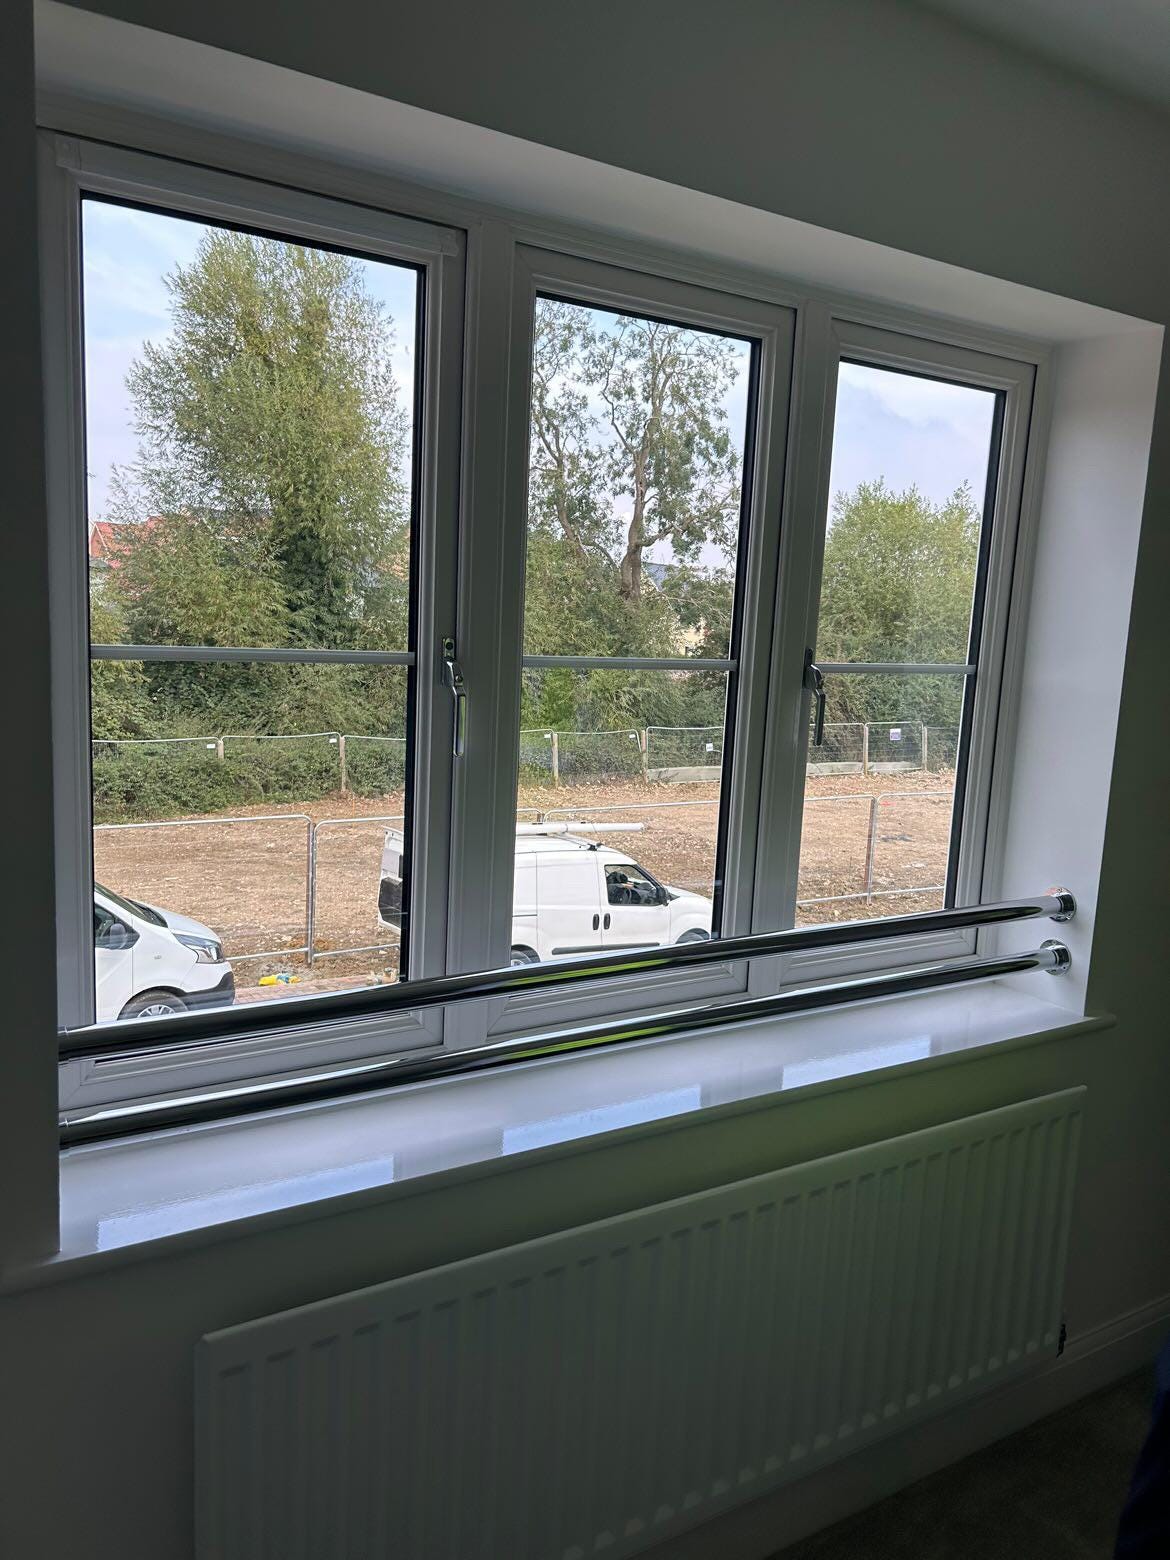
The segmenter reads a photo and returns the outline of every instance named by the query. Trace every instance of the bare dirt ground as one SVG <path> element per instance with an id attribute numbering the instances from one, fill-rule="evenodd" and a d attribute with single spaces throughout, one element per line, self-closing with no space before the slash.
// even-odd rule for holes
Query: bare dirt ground
<path id="1" fill-rule="evenodd" d="M 286 989 L 260 980 L 284 976 L 308 991 L 394 980 L 398 953 L 376 913 L 384 830 L 401 822 L 403 799 L 399 793 L 373 799 L 336 795 L 312 803 L 239 809 L 232 823 L 217 817 L 147 826 L 100 828 L 95 831 L 96 879 L 123 894 L 188 914 L 216 929 L 235 964 L 241 999 L 257 999 Z M 934 908 L 941 903 L 950 828 L 953 773 L 810 776 L 807 787 L 800 865 L 798 925 Z M 708 894 L 712 891 L 718 828 L 717 784 L 649 784 L 620 780 L 570 786 L 523 786 L 517 801 L 521 822 L 545 818 L 642 824 L 639 830 L 614 835 L 611 841 L 671 886 Z M 316 824 L 315 962 L 310 974 L 304 958 L 310 825 Z M 871 819 L 874 826 L 867 898 Z"/>

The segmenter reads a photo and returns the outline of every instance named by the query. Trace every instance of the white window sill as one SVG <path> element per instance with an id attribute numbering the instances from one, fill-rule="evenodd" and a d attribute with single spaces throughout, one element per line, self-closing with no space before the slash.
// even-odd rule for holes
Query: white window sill
<path id="1" fill-rule="evenodd" d="M 600 1134 L 660 1132 L 693 1120 L 697 1112 L 724 1114 L 755 1109 L 784 1094 L 835 1091 L 883 1070 L 933 1068 L 985 1047 L 1041 1040 L 1109 1026 L 1109 1017 L 1084 1018 L 1006 983 L 931 992 L 584 1055 L 524 1063 L 496 1072 L 412 1086 L 375 1096 L 72 1150 L 61 1156 L 61 1252 L 47 1262 L 9 1275 L 3 1287 L 21 1288 L 173 1249 L 409 1194 L 437 1176 L 459 1179 L 506 1170 L 515 1160 L 569 1153 Z"/>

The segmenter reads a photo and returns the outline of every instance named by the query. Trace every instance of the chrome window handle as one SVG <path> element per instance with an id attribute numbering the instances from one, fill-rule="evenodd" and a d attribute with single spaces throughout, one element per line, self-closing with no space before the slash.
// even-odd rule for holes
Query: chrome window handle
<path id="1" fill-rule="evenodd" d="M 465 749 L 467 714 L 467 690 L 461 666 L 455 658 L 455 640 L 450 636 L 442 638 L 441 647 L 443 678 L 453 697 L 453 757 L 463 757 Z"/>
<path id="2" fill-rule="evenodd" d="M 804 687 L 813 693 L 815 713 L 814 718 L 813 746 L 819 747 L 823 745 L 825 720 L 826 700 L 823 672 L 813 659 L 813 649 L 806 648 L 804 672 Z"/>

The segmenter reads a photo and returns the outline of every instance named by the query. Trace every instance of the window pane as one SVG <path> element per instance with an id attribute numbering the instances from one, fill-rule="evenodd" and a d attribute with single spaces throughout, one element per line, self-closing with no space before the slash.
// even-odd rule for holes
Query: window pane
<path id="1" fill-rule="evenodd" d="M 87 197 L 82 214 L 91 638 L 97 643 L 405 650 L 408 646 L 412 438 L 418 274 L 412 267 L 307 246 Z"/>
<path id="2" fill-rule="evenodd" d="M 882 663 L 892 671 L 827 675 L 824 742 L 809 749 L 798 893 L 797 923 L 897 914 L 942 907 L 954 891 L 956 792 L 974 687 L 974 677 L 897 672 L 896 667 L 937 663 L 963 666 L 978 659 L 978 589 L 987 542 L 984 519 L 997 456 L 1000 393 L 872 366 L 842 361 L 839 371 L 828 515 L 817 636 L 817 659 L 823 663 Z"/>
<path id="3" fill-rule="evenodd" d="M 395 667 L 97 662 L 92 677 L 96 909 L 123 924 L 112 945 L 107 925 L 95 949 L 98 1022 L 133 1017 L 150 1008 L 186 1008 L 233 1000 L 246 1001 L 396 981 L 407 916 L 406 671 Z"/>
<path id="4" fill-rule="evenodd" d="M 820 661 L 966 663 L 986 493 L 996 419 L 997 393 L 845 361 L 840 365 L 831 474 L 831 494 L 817 636 L 817 656 Z M 862 710 L 865 697 L 842 690 L 841 701 Z"/>
<path id="5" fill-rule="evenodd" d="M 707 937 L 711 933 L 716 889 L 727 674 L 706 672 L 605 670 L 586 673 L 555 669 L 525 672 L 512 943 L 515 959 L 545 958 L 598 949 L 668 944 Z"/>
<path id="6" fill-rule="evenodd" d="M 524 650 L 529 654 L 728 657 L 730 651 L 752 349 L 747 341 L 564 301 L 538 299 L 535 314 Z"/>
<path id="7" fill-rule="evenodd" d="M 86 197 L 82 204 L 91 643 L 401 652 L 410 648 L 412 444 L 418 287 L 417 269 Z M 113 920 L 95 945 L 98 1020 L 396 980 L 408 915 L 406 670 L 382 666 L 93 660 L 91 674 L 96 902 Z"/>
<path id="8" fill-rule="evenodd" d="M 809 746 L 798 887 L 797 925 L 910 913 L 943 907 L 948 876 L 964 677 L 956 676 L 863 677 L 830 675 L 826 678 L 827 716 L 822 746 Z M 862 684 L 868 704 L 857 707 Z M 851 718 L 837 719 L 844 703 Z"/>

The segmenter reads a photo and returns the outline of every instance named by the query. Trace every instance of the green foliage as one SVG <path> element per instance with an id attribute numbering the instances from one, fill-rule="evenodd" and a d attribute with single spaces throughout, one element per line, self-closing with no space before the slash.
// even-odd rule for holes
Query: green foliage
<path id="1" fill-rule="evenodd" d="M 91 594 L 93 640 L 166 644 L 402 648 L 408 616 L 408 430 L 390 369 L 392 326 L 365 289 L 361 266 L 347 257 L 243 234 L 209 231 L 192 263 L 170 276 L 171 332 L 145 347 L 127 378 L 140 442 L 137 462 L 115 474 L 119 539 Z M 727 401 L 745 362 L 742 346 L 718 335 L 541 299 L 535 317 L 524 648 L 536 654 L 723 657 L 730 645 L 742 461 L 731 435 Z M 92 683 L 97 817 L 162 817 L 321 797 L 338 788 L 338 749 L 324 737 L 297 742 L 228 741 L 221 760 L 205 743 L 225 733 L 364 732 L 401 738 L 405 731 L 405 673 L 362 666 L 95 662 Z M 818 647 L 822 659 L 965 661 L 980 519 L 966 488 L 938 507 L 913 489 L 897 494 L 877 480 L 837 499 L 827 537 Z M 552 670 L 524 674 L 521 726 L 598 735 L 561 743 L 561 773 L 639 773 L 638 744 L 601 738 L 650 726 L 703 728 L 700 737 L 659 738 L 660 752 L 702 764 L 707 734 L 722 730 L 727 681 L 722 674 Z M 835 678 L 829 720 L 912 719 L 956 725 L 961 694 L 956 680 Z M 346 758 L 350 790 L 375 797 L 403 785 L 403 744 L 353 742 Z M 205 739 L 177 746 L 100 746 L 163 735 Z"/>
<path id="2" fill-rule="evenodd" d="M 214 746 L 199 742 L 172 744 L 154 741 L 122 748 L 96 743 L 93 761 L 94 817 L 97 823 L 170 818 L 235 811 L 262 803 L 307 803 L 337 793 L 340 783 L 339 748 L 324 735 L 284 741 L 228 737 L 221 760 Z M 365 744 L 354 741 L 347 752 L 347 789 L 352 794 L 372 799 L 401 791 L 404 783 L 403 745 L 377 742 Z"/>
<path id="3" fill-rule="evenodd" d="M 92 663 L 91 684 L 91 726 L 94 737 L 113 740 L 137 738 L 149 734 L 150 708 L 148 684 L 141 665 L 129 662 L 99 660 Z M 91 640 L 96 644 L 125 642 L 125 629 L 120 615 L 100 593 L 95 593 L 91 606 L 90 626 Z"/>
<path id="4" fill-rule="evenodd" d="M 391 371 L 392 326 L 366 291 L 359 264 L 341 255 L 231 232 L 208 232 L 193 263 L 168 278 L 173 329 L 161 343 L 148 343 L 127 377 L 140 444 L 136 464 L 115 474 L 115 515 L 122 521 L 111 567 L 94 595 L 93 612 L 109 617 L 102 637 L 163 644 L 401 648 L 406 644 L 408 552 L 407 429 Z M 109 737 L 183 728 L 194 730 L 385 729 L 388 714 L 403 731 L 404 704 L 385 700 L 384 679 L 378 669 L 347 669 L 342 677 L 315 667 L 150 665 L 126 671 L 124 685 L 104 670 L 95 675 L 95 735 Z"/>
<path id="5" fill-rule="evenodd" d="M 968 487 L 960 487 L 945 504 L 935 506 L 914 487 L 895 494 L 880 478 L 836 499 L 826 540 L 817 646 L 818 658 L 827 661 L 966 662 L 981 521 Z M 832 722 L 916 718 L 942 726 L 958 724 L 963 690 L 960 678 L 915 676 L 911 678 L 848 676 L 828 679 L 828 719 Z"/>
<path id="6" fill-rule="evenodd" d="M 655 321 L 605 314 L 568 303 L 539 300 L 535 318 L 524 645 L 529 653 L 662 656 L 689 653 L 725 656 L 729 644 L 735 546 L 740 505 L 740 459 L 730 436 L 725 397 L 737 374 L 742 349 L 724 338 Z M 626 674 L 526 678 L 523 723 L 573 729 L 723 720 L 724 680 L 698 674 L 683 679 L 640 679 Z M 665 545 L 671 561 L 648 571 L 646 554 Z M 715 551 L 727 564 L 714 569 L 703 559 Z"/>

